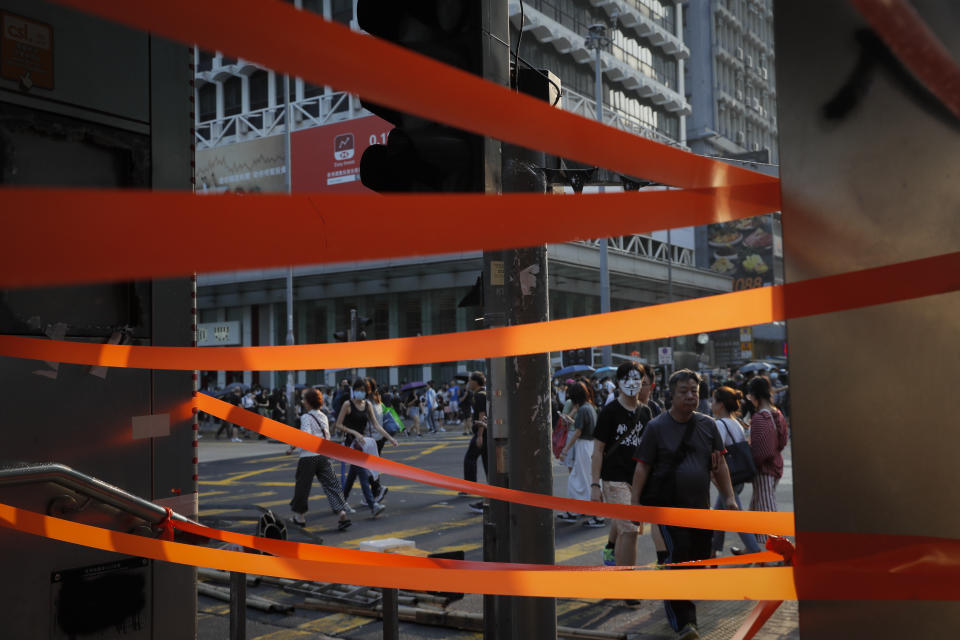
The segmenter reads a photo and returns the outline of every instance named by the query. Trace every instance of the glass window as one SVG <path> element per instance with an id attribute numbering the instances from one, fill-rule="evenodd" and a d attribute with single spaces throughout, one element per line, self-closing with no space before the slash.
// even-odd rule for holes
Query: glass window
<path id="1" fill-rule="evenodd" d="M 198 110 L 199 122 L 204 122 L 211 121 L 216 119 L 216 85 L 211 83 L 201 85 L 197 90 Z"/>
<path id="2" fill-rule="evenodd" d="M 242 104 L 242 82 L 240 77 L 232 76 L 226 80 L 223 84 L 224 114 L 226 116 L 238 114 L 241 112 Z"/>
<path id="3" fill-rule="evenodd" d="M 259 70 L 251 74 L 249 81 L 250 103 L 250 109 L 254 111 L 267 108 L 268 104 L 268 72 L 263 70 Z"/>

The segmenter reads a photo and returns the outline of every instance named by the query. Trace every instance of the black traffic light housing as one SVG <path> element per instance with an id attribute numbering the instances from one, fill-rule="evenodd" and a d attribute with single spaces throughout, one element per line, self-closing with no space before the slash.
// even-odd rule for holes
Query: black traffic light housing
<path id="1" fill-rule="evenodd" d="M 593 366 L 593 348 L 581 348 L 562 351 L 561 356 L 562 367 L 566 367 L 579 364 Z"/>
<path id="2" fill-rule="evenodd" d="M 452 127 L 433 122 L 363 100 L 364 107 L 395 125 L 385 145 L 371 145 L 363 154 L 360 167 L 361 182 L 367 187 L 377 192 L 480 192 L 484 191 L 483 138 Z M 483 76 L 483 59 L 482 2 L 451 0 L 357 0 L 357 19 L 360 27 L 371 34 L 470 73 Z M 442 99 L 443 87 L 437 87 L 437 99 Z"/>

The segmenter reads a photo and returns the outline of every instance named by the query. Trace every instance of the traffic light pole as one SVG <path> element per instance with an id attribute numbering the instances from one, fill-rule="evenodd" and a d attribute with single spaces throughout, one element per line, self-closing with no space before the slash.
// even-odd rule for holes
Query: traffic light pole
<path id="1" fill-rule="evenodd" d="M 491 404 L 487 442 L 491 484 L 549 495 L 553 492 L 550 421 L 549 353 L 499 359 L 491 362 L 488 392 Z M 546 246 L 484 253 L 485 315 L 488 326 L 548 321 L 548 298 Z M 484 560 L 554 564 L 554 513 L 544 509 L 492 501 L 484 519 Z M 556 606 L 553 598 L 495 597 L 485 597 L 485 638 L 527 640 L 556 639 Z M 546 182 L 539 168 L 546 165 L 544 154 L 487 139 L 486 167 L 488 178 L 498 176 L 503 192 L 546 192 Z M 485 39 L 484 76 L 489 80 L 509 86 L 509 50 L 494 38 Z M 509 42 L 508 9 L 506 0 L 485 1 L 485 29 L 503 42 Z M 488 194 L 497 185 L 488 180 Z"/>
<path id="2" fill-rule="evenodd" d="M 486 445 L 488 452 L 487 482 L 494 486 L 509 487 L 508 458 L 508 415 L 506 369 L 506 358 L 495 358 L 488 361 L 488 389 L 489 407 Z M 505 270 L 506 251 L 485 251 L 483 255 L 484 327 L 506 326 Z M 483 560 L 490 562 L 510 562 L 509 520 L 510 503 L 493 500 L 488 505 L 483 516 Z M 512 639 L 511 618 L 511 598 L 504 596 L 485 595 L 483 599 L 484 613 L 484 640 Z M 483 55 L 483 76 L 488 80 L 509 87 L 509 51 L 492 37 L 484 36 Z M 484 191 L 488 194 L 502 193 L 501 142 L 491 138 L 484 138 Z M 509 43 L 509 16 L 507 2 L 503 0 L 483 0 L 483 31 Z"/>

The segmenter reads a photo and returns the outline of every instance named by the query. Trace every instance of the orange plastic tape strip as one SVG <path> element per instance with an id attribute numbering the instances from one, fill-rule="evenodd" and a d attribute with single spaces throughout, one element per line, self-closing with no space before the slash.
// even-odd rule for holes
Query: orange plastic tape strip
<path id="1" fill-rule="evenodd" d="M 805 599 L 845 599 L 852 592 L 866 600 L 883 599 L 900 599 L 953 601 L 960 600 L 960 539 L 917 536 L 834 532 L 804 532 L 798 533 L 797 551 L 793 558 L 796 569 L 796 583 L 799 594 Z"/>
<path id="2" fill-rule="evenodd" d="M 56 540 L 109 551 L 187 565 L 294 579 L 367 585 L 373 587 L 545 597 L 728 600 L 790 600 L 796 598 L 792 568 L 720 569 L 709 571 L 652 571 L 640 569 L 632 571 L 572 570 L 476 570 L 355 564 L 270 556 L 214 549 L 142 537 L 63 520 L 0 504 L 0 526 Z"/>
<path id="3" fill-rule="evenodd" d="M 680 150 L 597 123 L 422 56 L 379 39 L 363 35 L 307 11 L 298 11 L 288 3 L 266 0 L 170 0 L 132 3 L 127 0 L 54 0 L 62 4 L 174 40 L 257 62 L 278 72 L 299 76 L 307 81 L 357 93 L 371 101 L 508 142 L 669 185 L 696 188 L 772 182 L 774 178 Z"/>
<path id="4" fill-rule="evenodd" d="M 634 570 L 638 567 L 583 566 L 577 565 L 545 565 L 510 563 L 464 561 L 347 549 L 314 544 L 272 539 L 210 528 L 187 521 L 170 520 L 171 527 L 208 538 L 239 545 L 279 556 L 321 561 L 385 566 L 485 570 L 504 569 L 521 570 L 570 570 L 575 571 L 598 570 Z M 716 558 L 666 566 L 708 566 L 741 565 L 760 562 L 774 562 L 783 560 L 783 556 L 775 552 L 767 551 L 758 553 Z"/>
<path id="5" fill-rule="evenodd" d="M 540 353 L 593 346 L 600 335 L 611 344 L 659 339 L 771 322 L 943 294 L 960 289 L 960 252 L 811 280 L 629 310 L 531 324 L 447 334 L 360 342 L 264 347 L 157 347 L 95 344 L 0 335 L 0 356 L 70 363 L 131 368 L 182 370 L 302 370 L 384 366 L 453 361 Z"/>
<path id="6" fill-rule="evenodd" d="M 0 242 L 0 288 L 168 277 L 207 272 L 501 249 L 650 232 L 663 229 L 723 222 L 779 210 L 779 184 L 768 184 L 701 190 L 669 190 L 573 196 L 518 194 L 498 196 L 470 195 L 402 195 L 380 196 L 328 194 L 195 195 L 190 193 L 111 190 L 0 188 L 0 197 L 9 211 L 31 210 L 39 216 L 8 216 Z M 283 218 L 286 228 L 294 229 L 303 242 L 269 242 L 259 234 L 244 233 L 243 229 L 260 228 L 265 210 Z M 361 242 L 354 241 L 358 218 L 377 229 Z M 203 243 L 204 251 L 181 251 L 189 237 Z M 482 221 L 465 234 L 462 228 L 466 220 Z M 603 211 L 603 216 L 583 215 L 589 210 Z M 37 255 L 53 256 L 57 259 L 36 261 Z"/>
<path id="7" fill-rule="evenodd" d="M 697 528 L 788 535 L 794 534 L 793 514 L 743 511 L 715 511 L 707 510 L 632 506 L 570 499 L 502 488 L 455 478 L 406 465 L 377 456 L 370 456 L 354 449 L 312 435 L 204 394 L 196 394 L 195 405 L 199 410 L 277 440 L 345 462 L 383 473 L 454 491 L 461 491 L 493 499 L 556 510 L 629 520 L 660 523 Z"/>
<path id="8" fill-rule="evenodd" d="M 960 119 L 960 67 L 936 35 L 924 22 L 913 6 L 905 0 L 851 0 L 853 4 L 894 53 L 909 69 L 956 117 Z"/>

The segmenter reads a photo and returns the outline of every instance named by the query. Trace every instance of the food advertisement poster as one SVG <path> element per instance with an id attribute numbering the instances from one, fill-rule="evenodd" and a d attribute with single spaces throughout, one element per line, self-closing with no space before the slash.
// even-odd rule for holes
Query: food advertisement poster
<path id="1" fill-rule="evenodd" d="M 773 218 L 771 214 L 708 226 L 707 237 L 711 256 L 710 265 L 711 270 L 732 277 L 734 291 L 756 288 L 773 284 L 774 274 L 773 266 L 774 252 Z"/>

